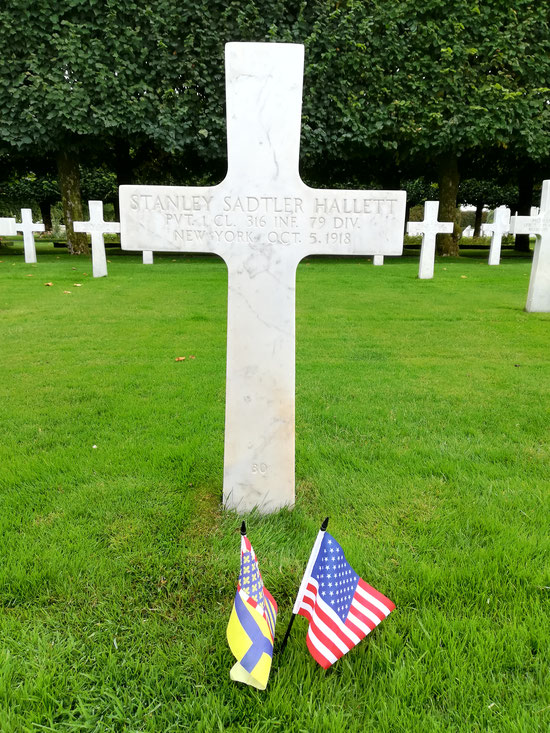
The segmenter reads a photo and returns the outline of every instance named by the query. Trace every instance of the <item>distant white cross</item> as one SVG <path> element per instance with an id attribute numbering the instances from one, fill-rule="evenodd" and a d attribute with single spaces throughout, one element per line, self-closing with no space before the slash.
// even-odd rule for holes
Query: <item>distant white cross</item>
<path id="1" fill-rule="evenodd" d="M 228 171 L 225 181 L 213 187 L 120 186 L 121 244 L 124 250 L 211 252 L 223 258 L 228 268 L 228 303 L 224 494 L 225 506 L 245 513 L 256 507 L 267 513 L 294 503 L 295 386 L 295 288 L 297 264 L 310 254 L 370 255 L 375 254 L 397 255 L 402 253 L 406 193 L 402 191 L 352 191 L 312 189 L 302 182 L 299 175 L 299 156 L 304 49 L 303 45 L 268 43 L 230 43 L 226 45 L 226 71 Z"/>
<path id="2" fill-rule="evenodd" d="M 17 234 L 16 229 L 16 222 L 15 218 L 8 218 L 4 217 L 0 219 L 0 236 L 14 236 Z"/>
<path id="3" fill-rule="evenodd" d="M 412 236 L 422 235 L 422 239 L 419 266 L 418 279 L 432 279 L 434 274 L 434 269 L 436 242 L 436 234 L 443 233 L 449 234 L 453 232 L 454 222 L 438 222 L 439 201 L 426 201 L 424 208 L 424 219 L 420 222 L 407 222 L 407 234 Z"/>
<path id="4" fill-rule="evenodd" d="M 484 225 L 484 234 L 491 234 L 491 241 L 488 265 L 500 265 L 501 246 L 502 236 L 508 233 L 510 229 L 510 210 L 505 206 L 501 206 L 495 209 L 493 223 L 488 223 Z"/>
<path id="5" fill-rule="evenodd" d="M 376 266 L 382 266 L 384 263 L 384 256 L 382 255 L 374 255 L 373 258 L 373 265 Z"/>
<path id="6" fill-rule="evenodd" d="M 83 232 L 91 234 L 92 246 L 92 254 L 93 276 L 97 278 L 107 276 L 107 264 L 104 240 L 103 234 L 108 233 L 118 233 L 121 229 L 120 223 L 116 222 L 105 222 L 103 218 L 103 201 L 88 201 L 90 220 L 87 222 L 77 221 L 73 222 L 73 227 L 75 232 Z"/>
<path id="7" fill-rule="evenodd" d="M 143 264 L 153 264 L 153 252 L 151 251 L 144 250 L 143 253 L 142 258 Z"/>
<path id="8" fill-rule="evenodd" d="M 510 229 L 513 234 L 528 234 L 536 236 L 527 301 L 525 309 L 530 312 L 550 312 L 550 180 L 543 181 L 540 209 L 538 215 L 532 216 L 515 216 L 511 218 Z"/>
<path id="9" fill-rule="evenodd" d="M 21 224 L 17 223 L 15 227 L 17 231 L 22 232 L 24 244 L 24 257 L 26 263 L 37 263 L 36 250 L 34 236 L 34 232 L 42 232 L 46 229 L 43 223 L 33 223 L 32 218 L 32 209 L 26 208 L 21 210 Z"/>

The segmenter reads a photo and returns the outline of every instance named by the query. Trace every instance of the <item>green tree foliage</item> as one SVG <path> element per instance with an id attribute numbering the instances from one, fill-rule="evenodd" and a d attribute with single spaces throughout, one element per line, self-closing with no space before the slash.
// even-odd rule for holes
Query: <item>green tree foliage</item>
<path id="1" fill-rule="evenodd" d="M 451 208 L 456 207 L 459 166 L 467 172 L 469 158 L 483 151 L 511 149 L 516 155 L 533 160 L 547 159 L 550 151 L 550 35 L 547 5 L 526 0 L 486 0 L 426 0 L 364 1 L 353 0 L 333 5 L 333 12 L 327 14 L 310 50 L 315 59 L 309 68 L 309 85 L 314 89 L 322 87 L 333 103 L 332 107 L 308 105 L 308 119 L 317 156 L 325 146 L 338 159 L 351 156 L 373 160 L 384 155 L 397 166 L 403 160 L 411 161 L 421 174 L 420 166 L 439 170 L 442 209 L 452 197 Z M 445 244 L 448 252 L 457 251 L 449 236 Z"/>
<path id="2" fill-rule="evenodd" d="M 342 186 L 351 181 L 372 182 L 388 188 L 422 177 L 439 181 L 442 217 L 454 218 L 459 177 L 480 177 L 476 164 L 484 153 L 497 158 L 504 154 L 517 160 L 540 161 L 550 159 L 550 36 L 547 5 L 529 0 L 393 0 L 315 0 L 292 3 L 288 0 L 196 0 L 161 0 L 151 5 L 134 0 L 4 1 L 0 11 L 0 44 L 5 72 L 0 74 L 0 148 L 57 157 L 59 174 L 74 187 L 64 185 L 68 222 L 76 216 L 68 204 L 79 206 L 77 154 L 82 162 L 105 159 L 115 172 L 118 183 L 162 176 L 175 183 L 221 180 L 225 171 L 225 106 L 223 50 L 227 40 L 302 42 L 306 47 L 301 165 L 306 178 Z M 447 237 L 444 247 L 448 253 L 457 252 L 456 238 Z"/>

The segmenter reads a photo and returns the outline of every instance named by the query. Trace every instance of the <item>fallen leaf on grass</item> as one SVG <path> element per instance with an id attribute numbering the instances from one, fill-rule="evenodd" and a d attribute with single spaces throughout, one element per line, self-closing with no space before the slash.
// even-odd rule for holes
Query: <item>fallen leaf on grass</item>
<path id="1" fill-rule="evenodd" d="M 48 282 L 44 284 L 46 285 L 44 286 L 53 286 L 53 282 Z"/>
<path id="2" fill-rule="evenodd" d="M 173 262 L 174 262 L 178 261 L 175 259 L 170 260 Z"/>
<path id="3" fill-rule="evenodd" d="M 71 294 L 71 291 L 65 290 L 62 292 L 65 294 Z"/>
<path id="4" fill-rule="evenodd" d="M 76 267 L 73 267 L 70 269 L 75 270 L 76 270 Z"/>
<path id="5" fill-rule="evenodd" d="M 467 276 L 463 275 L 459 276 L 463 279 L 467 279 Z"/>
<path id="6" fill-rule="evenodd" d="M 196 357 L 194 355 L 190 355 L 189 358 L 194 360 Z"/>
<path id="7" fill-rule="evenodd" d="M 28 277 L 32 277 L 34 275 L 30 274 L 25 275 Z"/>
<path id="8" fill-rule="evenodd" d="M 108 263 L 111 263 L 111 260 L 107 260 Z"/>
<path id="9" fill-rule="evenodd" d="M 77 283 L 74 283 L 73 286 L 77 287 L 81 287 L 81 284 Z"/>
<path id="10" fill-rule="evenodd" d="M 176 357 L 175 360 L 177 362 L 183 361 L 187 358 L 184 356 L 180 357 Z"/>

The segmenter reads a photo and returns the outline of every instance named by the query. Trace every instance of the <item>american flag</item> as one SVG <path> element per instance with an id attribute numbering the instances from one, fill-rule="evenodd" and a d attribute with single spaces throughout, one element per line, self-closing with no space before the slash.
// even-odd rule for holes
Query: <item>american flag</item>
<path id="1" fill-rule="evenodd" d="M 330 534 L 325 531 L 309 576 L 302 581 L 303 595 L 295 612 L 307 618 L 310 622 L 306 638 L 306 642 L 310 652 L 317 662 L 326 669 L 356 645 L 395 608 L 394 603 L 362 580 L 349 564 L 340 545 Z"/>

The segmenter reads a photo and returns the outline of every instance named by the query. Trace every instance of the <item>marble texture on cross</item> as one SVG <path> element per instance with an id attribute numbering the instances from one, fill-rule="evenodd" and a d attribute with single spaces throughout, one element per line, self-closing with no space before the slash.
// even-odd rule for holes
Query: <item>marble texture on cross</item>
<path id="1" fill-rule="evenodd" d="M 454 225 L 452 222 L 438 222 L 439 201 L 426 201 L 424 207 L 424 219 L 420 222 L 407 222 L 407 234 L 410 236 L 422 235 L 418 277 L 420 279 L 432 279 L 434 274 L 434 270 L 436 243 L 436 237 L 438 233 L 452 233 Z"/>
<path id="2" fill-rule="evenodd" d="M 484 226 L 484 235 L 491 235 L 491 240 L 488 264 L 492 266 L 500 264 L 501 246 L 502 236 L 508 233 L 510 229 L 510 209 L 503 205 L 495 209 L 494 214 L 494 219 L 492 223 L 486 223 Z"/>
<path id="3" fill-rule="evenodd" d="M 142 260 L 143 264 L 150 264 L 152 265 L 154 261 L 153 258 L 153 253 L 154 252 L 145 250 L 143 251 Z"/>
<path id="4" fill-rule="evenodd" d="M 513 234 L 528 234 L 536 236 L 535 246 L 532 265 L 527 300 L 525 310 L 529 312 L 550 312 L 550 180 L 543 181 L 539 214 L 532 216 L 515 216 L 511 218 L 510 229 Z"/>
<path id="5" fill-rule="evenodd" d="M 219 185 L 210 187 L 120 186 L 121 244 L 124 249 L 215 253 L 225 260 L 228 270 L 228 307 L 225 438 L 223 495 L 225 506 L 243 513 L 257 507 L 263 514 L 294 504 L 295 388 L 295 283 L 298 262 L 310 254 L 371 255 L 381 253 L 395 255 L 402 253 L 406 195 L 404 191 L 352 191 L 311 189 L 299 177 L 299 156 L 304 46 L 295 44 L 230 43 L 226 45 L 226 88 L 228 175 Z"/>
<path id="6" fill-rule="evenodd" d="M 16 229 L 16 222 L 15 218 L 1 217 L 0 220 L 0 236 L 14 236 L 17 234 Z"/>
<path id="7" fill-rule="evenodd" d="M 17 223 L 15 229 L 23 234 L 24 250 L 25 263 L 37 263 L 36 250 L 34 236 L 34 232 L 44 232 L 45 228 L 44 223 L 33 223 L 32 218 L 32 209 L 26 208 L 21 210 L 21 224 Z"/>
<path id="8" fill-rule="evenodd" d="M 92 248 L 92 257 L 93 277 L 102 277 L 107 276 L 107 263 L 104 240 L 104 234 L 109 233 L 117 233 L 121 231 L 120 223 L 116 222 L 105 222 L 103 218 L 103 201 L 88 201 L 90 221 L 86 222 L 78 221 L 73 222 L 73 227 L 75 232 L 83 232 L 91 234 Z"/>

